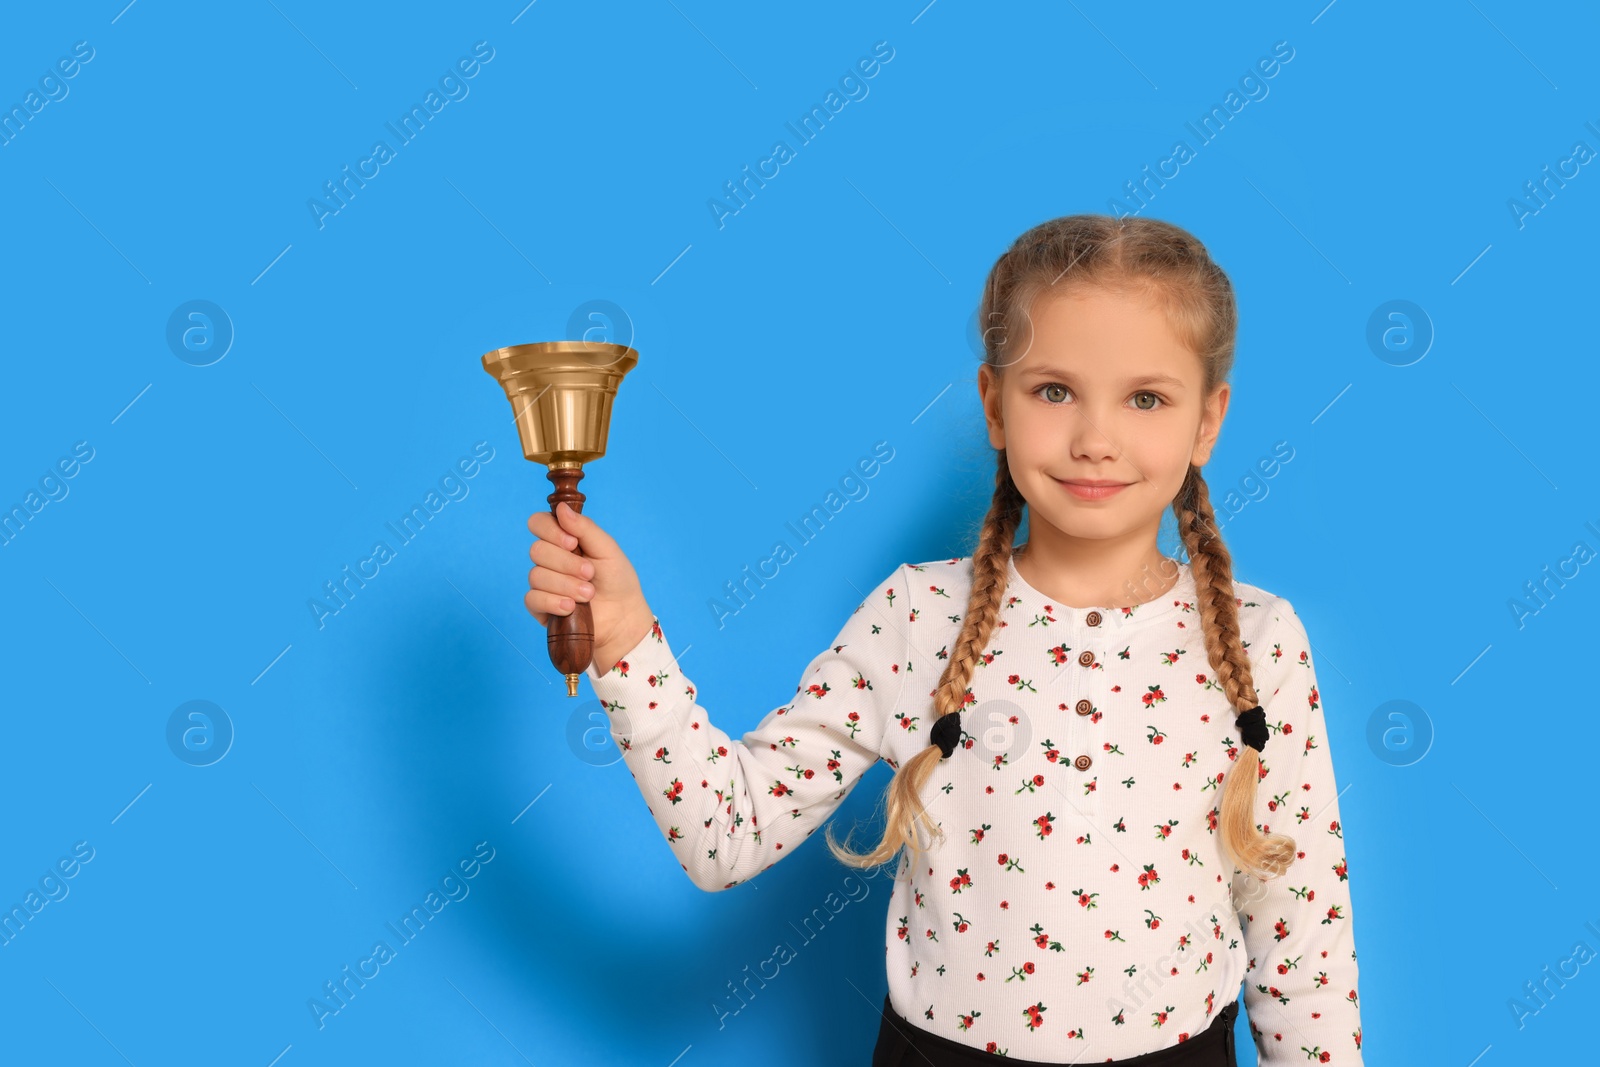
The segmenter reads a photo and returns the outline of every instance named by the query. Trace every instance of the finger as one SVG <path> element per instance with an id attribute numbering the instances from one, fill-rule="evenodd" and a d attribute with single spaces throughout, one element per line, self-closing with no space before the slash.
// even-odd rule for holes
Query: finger
<path id="1" fill-rule="evenodd" d="M 531 590 L 586 603 L 596 594 L 592 584 L 578 577 L 566 574 L 543 567 L 535 567 L 529 573 L 529 585 Z"/>
<path id="2" fill-rule="evenodd" d="M 570 549 L 576 547 L 578 540 L 562 528 L 553 514 L 546 511 L 533 513 L 528 519 L 528 529 L 540 539 L 552 541 Z"/>
<path id="3" fill-rule="evenodd" d="M 606 558 L 620 555 L 619 546 L 593 519 L 574 510 L 564 501 L 557 506 L 556 516 L 563 531 L 577 537 L 583 554 L 591 557 Z"/>
<path id="4" fill-rule="evenodd" d="M 574 552 L 557 546 L 554 542 L 547 540 L 537 540 L 530 547 L 530 557 L 538 566 L 586 579 L 594 578 L 594 566 L 590 561 Z"/>
<path id="5" fill-rule="evenodd" d="M 525 606 L 541 625 L 548 628 L 551 617 L 569 615 L 575 608 L 571 599 L 537 591 L 530 591 L 525 597 Z"/>

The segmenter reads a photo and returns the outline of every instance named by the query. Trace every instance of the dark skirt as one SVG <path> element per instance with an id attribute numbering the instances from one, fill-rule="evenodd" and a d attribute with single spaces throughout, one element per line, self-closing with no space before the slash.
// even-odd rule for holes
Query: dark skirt
<path id="1" fill-rule="evenodd" d="M 886 995 L 882 1011 L 883 1018 L 870 1067 L 971 1067 L 1004 1063 L 1019 1067 L 1060 1067 L 1059 1063 L 1021 1059 L 1011 1055 L 1001 1057 L 924 1030 L 899 1015 Z M 1233 1001 L 1220 1011 L 1206 1030 L 1172 1046 L 1149 1053 L 1113 1061 L 1100 1061 L 1116 1067 L 1236 1067 L 1233 1029 L 1239 1002 Z"/>

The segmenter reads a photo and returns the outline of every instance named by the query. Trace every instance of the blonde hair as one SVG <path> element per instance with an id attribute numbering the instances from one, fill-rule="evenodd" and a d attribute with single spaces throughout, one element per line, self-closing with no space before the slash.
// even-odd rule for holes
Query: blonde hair
<path id="1" fill-rule="evenodd" d="M 1040 293 L 1059 295 L 1082 285 L 1154 297 L 1177 335 L 1201 359 L 1205 394 L 1227 379 L 1233 361 L 1237 314 L 1231 282 L 1198 239 L 1176 225 L 1158 219 L 1084 214 L 1053 219 L 1022 234 L 990 270 L 980 308 L 985 362 L 997 376 L 1020 359 L 1030 338 L 1029 313 Z M 1242 643 L 1229 553 L 1220 536 L 1201 469 L 1192 466 L 1171 505 L 1191 567 L 1208 661 L 1231 705 L 1240 713 L 1258 705 L 1249 657 Z M 1007 585 L 1009 563 L 1026 501 L 1012 480 L 1003 448 L 997 451 L 995 489 L 972 555 L 972 582 L 961 629 L 932 697 L 937 717 L 954 713 L 975 700 L 967 687 L 996 626 Z M 1294 860 L 1296 845 L 1288 835 L 1262 832 L 1253 819 L 1261 769 L 1257 750 L 1241 743 L 1232 773 L 1226 773 L 1216 822 L 1224 855 L 1240 870 L 1262 879 L 1283 873 Z M 888 862 L 907 847 L 920 863 L 919 827 L 941 840 L 944 832 L 929 816 L 919 796 L 943 754 L 932 743 L 896 768 L 885 795 L 886 823 L 882 840 L 870 853 L 856 854 L 833 840 L 831 823 L 824 837 L 833 856 L 849 866 L 868 867 Z"/>

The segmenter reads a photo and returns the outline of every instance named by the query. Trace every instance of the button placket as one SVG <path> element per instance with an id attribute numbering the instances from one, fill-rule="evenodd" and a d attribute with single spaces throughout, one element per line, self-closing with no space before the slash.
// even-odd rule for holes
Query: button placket
<path id="1" fill-rule="evenodd" d="M 1101 613 L 1095 610 L 1090 610 L 1085 615 L 1083 620 L 1084 626 L 1092 629 L 1097 628 L 1101 625 L 1102 619 Z M 1094 707 L 1093 702 L 1086 698 L 1078 700 L 1073 710 L 1080 716 L 1086 716 L 1092 714 Z M 1093 652 L 1086 649 L 1080 652 L 1079 659 L 1080 666 L 1091 667 L 1096 660 Z"/>
<path id="2" fill-rule="evenodd" d="M 1080 631 L 1088 641 L 1099 637 L 1098 629 L 1103 619 L 1099 611 L 1091 610 L 1084 614 Z M 1078 660 L 1080 666 L 1090 673 L 1086 674 L 1086 679 L 1094 679 L 1093 671 L 1097 662 L 1096 653 L 1085 647 L 1080 653 Z M 1093 757 L 1087 751 L 1087 745 L 1084 752 L 1073 761 L 1079 771 L 1087 771 L 1093 764 Z M 1085 730 L 1086 736 L 1092 736 L 1092 731 Z"/>
<path id="3" fill-rule="evenodd" d="M 1088 648 L 1095 644 L 1100 632 L 1088 624 L 1089 616 L 1083 609 L 1064 607 L 1065 643 L 1070 649 L 1063 667 L 1071 682 L 1067 689 L 1071 696 L 1065 706 L 1072 714 L 1058 716 L 1065 728 L 1060 751 L 1056 781 L 1062 793 L 1069 801 L 1069 815 L 1075 836 L 1091 838 L 1097 845 L 1105 835 L 1102 825 L 1099 772 L 1106 763 L 1098 757 L 1095 739 L 1102 734 L 1090 718 L 1101 704 L 1101 687 L 1092 666 L 1098 656 Z M 1095 789 L 1086 792 L 1092 783 Z"/>
<path id="4" fill-rule="evenodd" d="M 1096 707 L 1095 665 L 1098 659 L 1097 654 L 1086 646 L 1095 642 L 1100 635 L 1101 612 L 1069 609 L 1071 630 L 1078 648 L 1075 670 L 1079 673 L 1078 698 L 1072 705 L 1073 713 L 1069 733 L 1073 746 L 1064 762 L 1070 763 L 1069 788 L 1074 803 L 1086 815 L 1098 809 L 1098 784 L 1095 792 L 1084 794 L 1085 783 L 1096 779 L 1097 760 L 1093 751 L 1093 739 L 1099 734 L 1089 719 Z"/>

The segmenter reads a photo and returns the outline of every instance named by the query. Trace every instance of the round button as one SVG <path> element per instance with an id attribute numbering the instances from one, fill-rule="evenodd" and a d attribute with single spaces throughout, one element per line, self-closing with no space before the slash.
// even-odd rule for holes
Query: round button
<path id="1" fill-rule="evenodd" d="M 1093 627 L 1099 626 L 1102 621 L 1102 615 L 1097 611 L 1090 611 L 1085 617 L 1085 621 L 1086 625 Z"/>
<path id="2" fill-rule="evenodd" d="M 1077 659 L 1081 666 L 1093 666 L 1095 659 L 1093 651 L 1084 650 Z"/>
<path id="3" fill-rule="evenodd" d="M 1078 715 L 1090 715 L 1093 707 L 1091 702 L 1087 699 L 1080 699 L 1075 706 L 1075 710 Z"/>
<path id="4" fill-rule="evenodd" d="M 1076 756 L 1073 762 L 1075 767 L 1080 770 L 1086 770 L 1090 767 L 1092 760 L 1087 754 Z"/>

